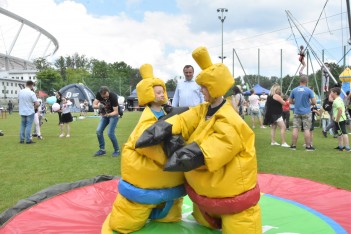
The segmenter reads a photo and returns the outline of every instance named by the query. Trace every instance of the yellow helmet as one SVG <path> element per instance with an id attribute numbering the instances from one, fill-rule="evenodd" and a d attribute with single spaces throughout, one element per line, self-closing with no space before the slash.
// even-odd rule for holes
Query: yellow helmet
<path id="1" fill-rule="evenodd" d="M 207 48 L 203 47 L 199 47 L 193 51 L 192 55 L 195 60 L 202 70 L 195 80 L 199 85 L 205 86 L 208 90 L 211 97 L 216 98 L 222 96 L 233 86 L 235 82 L 229 70 L 223 63 L 213 64 L 210 58 Z"/>
<path id="2" fill-rule="evenodd" d="M 142 79 L 136 86 L 136 90 L 138 98 L 138 102 L 140 106 L 144 106 L 151 102 L 155 101 L 155 95 L 153 87 L 156 86 L 162 86 L 164 90 L 165 94 L 164 93 L 165 98 L 163 104 L 167 103 L 168 98 L 164 81 L 158 78 L 155 78 L 153 74 L 153 69 L 152 65 L 148 64 L 143 64 L 140 68 L 140 72 Z"/>

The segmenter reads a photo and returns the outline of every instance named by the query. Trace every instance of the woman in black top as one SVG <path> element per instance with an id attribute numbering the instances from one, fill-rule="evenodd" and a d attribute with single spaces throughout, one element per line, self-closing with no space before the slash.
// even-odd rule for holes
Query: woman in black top
<path id="1" fill-rule="evenodd" d="M 281 146 L 284 147 L 290 147 L 286 142 L 285 134 L 286 132 L 286 127 L 284 121 L 282 117 L 283 109 L 282 111 L 282 106 L 286 102 L 282 99 L 281 94 L 281 89 L 279 85 L 278 84 L 274 84 L 270 90 L 270 93 L 267 99 L 266 106 L 266 111 L 264 121 L 264 125 L 270 125 L 271 129 L 271 145 L 281 145 L 275 141 L 275 133 L 278 125 L 279 129 L 280 127 L 281 139 L 282 143 Z"/>

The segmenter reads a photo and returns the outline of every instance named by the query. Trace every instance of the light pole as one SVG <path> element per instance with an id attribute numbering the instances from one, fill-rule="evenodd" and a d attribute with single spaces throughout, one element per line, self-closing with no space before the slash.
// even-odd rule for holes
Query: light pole
<path id="1" fill-rule="evenodd" d="M 222 24 L 222 51 L 221 56 L 218 57 L 221 58 L 222 63 L 223 63 L 223 59 L 227 58 L 223 56 L 223 27 L 224 21 L 226 18 L 227 17 L 223 15 L 225 14 L 223 13 L 228 12 L 228 9 L 224 8 L 219 8 L 218 7 L 217 12 L 219 12 L 222 14 L 219 16 L 218 17 Z"/>

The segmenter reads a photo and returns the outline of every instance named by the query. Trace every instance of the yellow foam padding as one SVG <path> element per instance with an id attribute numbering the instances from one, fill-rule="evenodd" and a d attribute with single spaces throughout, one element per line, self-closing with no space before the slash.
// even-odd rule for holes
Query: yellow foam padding
<path id="1" fill-rule="evenodd" d="M 142 79 L 137 85 L 136 88 L 137 95 L 138 97 L 138 101 L 139 105 L 144 106 L 151 102 L 155 101 L 155 95 L 153 87 L 156 86 L 162 86 L 164 90 L 164 96 L 165 96 L 164 100 L 162 104 L 166 104 L 168 100 L 168 98 L 165 84 L 162 79 L 156 78 L 154 77 L 153 72 L 153 67 L 149 64 L 143 64 L 140 68 L 140 72 Z"/>
<path id="2" fill-rule="evenodd" d="M 208 51 L 205 47 L 199 47 L 193 51 L 192 55 L 195 60 L 202 70 L 198 76 L 196 77 L 196 81 L 199 85 L 204 86 L 208 89 L 210 95 L 214 98 L 222 96 L 234 85 L 235 81 L 226 65 L 220 63 L 216 64 L 212 64 Z"/>
<path id="3" fill-rule="evenodd" d="M 109 223 L 111 212 L 106 218 L 102 226 L 101 233 L 102 234 L 112 234 L 113 232 L 114 231 L 110 228 Z"/>

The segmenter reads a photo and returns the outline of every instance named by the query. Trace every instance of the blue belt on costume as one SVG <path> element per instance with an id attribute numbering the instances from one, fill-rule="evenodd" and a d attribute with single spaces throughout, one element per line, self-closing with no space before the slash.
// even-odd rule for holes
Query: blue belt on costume
<path id="1" fill-rule="evenodd" d="M 143 204 L 159 204 L 165 202 L 165 206 L 161 208 L 154 208 L 151 213 L 149 219 L 160 219 L 165 217 L 168 213 L 170 209 L 173 205 L 175 199 L 177 199 L 186 195 L 186 193 L 184 185 L 180 185 L 175 187 L 170 188 L 158 189 L 144 189 L 136 187 L 129 183 L 121 179 L 119 179 L 118 187 L 119 193 L 128 199 L 132 201 L 137 202 Z"/>

